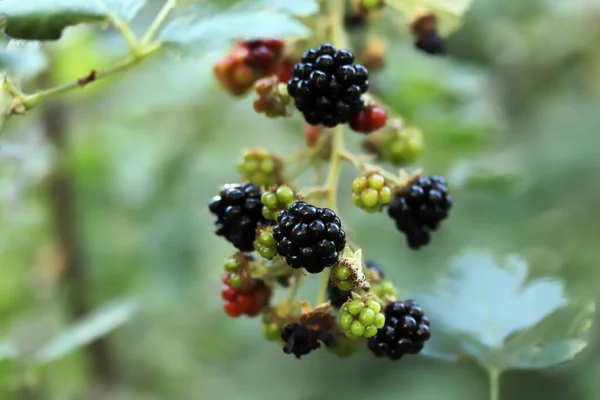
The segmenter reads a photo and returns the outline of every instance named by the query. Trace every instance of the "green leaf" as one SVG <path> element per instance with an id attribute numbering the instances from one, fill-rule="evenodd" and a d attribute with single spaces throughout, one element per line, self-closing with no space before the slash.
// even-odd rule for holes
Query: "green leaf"
<path id="1" fill-rule="evenodd" d="M 435 357 L 448 359 L 452 350 L 471 356 L 486 368 L 508 369 L 513 368 L 539 368 L 560 363 L 572 358 L 586 346 L 585 336 L 591 325 L 589 315 L 594 306 L 588 306 L 583 316 L 573 312 L 567 304 L 562 283 L 552 279 L 539 279 L 527 282 L 528 264 L 522 257 L 512 255 L 499 259 L 490 252 L 478 250 L 468 250 L 459 255 L 452 264 L 448 275 L 439 280 L 433 292 L 420 294 L 418 298 L 431 316 L 432 324 L 438 330 L 433 334 L 441 336 L 435 349 L 425 354 Z"/>
<path id="2" fill-rule="evenodd" d="M 47 58 L 41 50 L 41 44 L 37 41 L 25 41 L 12 39 L 9 43 L 7 47 L 0 49 L 0 70 L 6 71 L 14 79 L 29 79 L 35 77 L 45 69 L 48 65 Z"/>
<path id="3" fill-rule="evenodd" d="M 138 303 L 133 300 L 121 300 L 107 305 L 97 310 L 77 323 L 57 337 L 42 347 L 34 354 L 33 359 L 35 363 L 39 365 L 51 362 L 60 358 L 75 350 L 88 344 L 104 336 L 125 323 L 130 320 L 139 308 Z"/>
<path id="4" fill-rule="evenodd" d="M 166 44 L 187 52 L 199 52 L 228 45 L 233 39 L 279 36 L 277 37 L 288 36 L 302 37 L 310 35 L 310 30 L 303 24 L 294 18 L 288 10 L 281 7 L 264 7 L 264 2 L 256 2 L 249 0 L 239 3 L 225 10 L 217 10 L 199 6 L 191 7 L 187 13 L 171 22 L 161 33 L 160 37 Z"/>
<path id="5" fill-rule="evenodd" d="M 453 184 L 458 188 L 466 188 L 476 190 L 497 191 L 505 194 L 514 192 L 524 187 L 524 168 L 520 165 L 519 160 L 513 157 L 504 157 L 497 154 L 481 160 L 469 161 L 462 161 L 453 166 L 449 174 Z"/>
<path id="6" fill-rule="evenodd" d="M 461 25 L 464 14 L 469 10 L 473 0 L 420 0 L 416 1 L 398 0 L 387 0 L 386 3 L 389 7 L 402 14 L 408 20 L 419 11 L 426 11 L 433 12 L 437 18 L 437 27 L 440 34 L 446 36 L 458 29 Z"/>
<path id="7" fill-rule="evenodd" d="M 7 17 L 5 29 L 6 34 L 10 37 L 29 40 L 56 40 L 60 38 L 64 28 L 82 23 L 100 21 L 106 19 L 106 12 L 91 0 L 55 0 L 51 1 L 43 0 L 2 0 L 0 4 L 0 13 Z"/>
<path id="8" fill-rule="evenodd" d="M 98 3 L 107 13 L 112 12 L 116 13 L 121 19 L 125 21 L 129 21 L 134 18 L 137 14 L 143 7 L 146 3 L 146 0 L 93 0 L 98 2 Z"/>
<path id="9" fill-rule="evenodd" d="M 2 0 L 0 4 L 0 14 L 4 14 L 7 18 L 5 28 L 6 34 L 13 38 L 31 40 L 58 40 L 62 35 L 62 31 L 67 27 L 84 23 L 97 22 L 107 20 L 110 14 L 114 13 L 122 19 L 127 21 L 134 17 L 144 5 L 147 0 L 26 0 Z"/>

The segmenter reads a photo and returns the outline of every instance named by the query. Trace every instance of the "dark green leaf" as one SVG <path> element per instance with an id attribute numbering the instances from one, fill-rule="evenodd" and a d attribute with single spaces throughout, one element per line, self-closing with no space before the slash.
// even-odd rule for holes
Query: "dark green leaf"
<path id="1" fill-rule="evenodd" d="M 60 358 L 71 352 L 76 350 L 104 336 L 125 323 L 130 320 L 139 308 L 137 302 L 130 300 L 125 300 L 109 304 L 97 310 L 82 320 L 78 322 L 70 328 L 38 350 L 33 357 L 35 364 L 44 364 Z"/>
<path id="2" fill-rule="evenodd" d="M 82 23 L 100 21 L 106 19 L 106 12 L 92 0 L 55 0 L 51 1 L 43 0 L 5 0 L 0 2 L 0 13 L 7 17 L 5 29 L 6 34 L 14 38 L 30 40 L 56 40 L 60 38 L 64 28 Z"/>
<path id="3" fill-rule="evenodd" d="M 583 336 L 590 327 L 589 318 L 577 318 L 572 312 L 562 311 L 567 302 L 561 282 L 544 278 L 526 282 L 528 267 L 525 260 L 517 256 L 508 256 L 500 260 L 488 251 L 464 251 L 455 259 L 448 275 L 440 280 L 432 293 L 421 294 L 419 300 L 431 315 L 432 325 L 437 326 L 440 343 L 446 343 L 443 351 L 433 351 L 428 355 L 448 359 L 449 344 L 454 343 L 454 347 L 476 359 L 484 366 L 501 369 L 518 368 L 534 368 L 556 364 L 571 358 L 585 347 Z M 556 329 L 556 325 L 567 327 L 563 330 Z M 551 313 L 554 319 L 545 320 Z M 548 336 L 550 331 L 554 336 Z"/>
<path id="4" fill-rule="evenodd" d="M 306 26 L 297 20 L 286 10 L 279 7 L 264 7 L 263 2 L 244 1 L 224 11 L 197 6 L 192 8 L 181 17 L 175 20 L 163 30 L 160 37 L 167 44 L 187 52 L 199 52 L 228 45 L 233 39 L 279 36 L 307 36 L 310 32 Z"/>

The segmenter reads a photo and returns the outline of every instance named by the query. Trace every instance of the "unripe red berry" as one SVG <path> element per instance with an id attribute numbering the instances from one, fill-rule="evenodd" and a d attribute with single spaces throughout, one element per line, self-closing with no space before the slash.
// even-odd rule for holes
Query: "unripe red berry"
<path id="1" fill-rule="evenodd" d="M 314 126 L 307 124 L 305 124 L 304 133 L 306 144 L 310 147 L 314 146 L 317 143 L 323 132 L 324 128 L 322 125 L 318 125 Z"/>
<path id="2" fill-rule="evenodd" d="M 360 112 L 353 115 L 353 117 L 350 122 L 351 130 L 362 133 L 369 133 L 379 129 L 386 125 L 387 118 L 387 112 L 382 108 L 378 106 L 371 106 Z"/>

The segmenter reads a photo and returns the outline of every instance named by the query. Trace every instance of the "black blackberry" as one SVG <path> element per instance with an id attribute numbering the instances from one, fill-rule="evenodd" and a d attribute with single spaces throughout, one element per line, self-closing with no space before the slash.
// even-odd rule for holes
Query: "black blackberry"
<path id="1" fill-rule="evenodd" d="M 259 224 L 266 223 L 261 212 L 263 206 L 260 200 L 262 193 L 260 189 L 255 185 L 251 183 L 246 183 L 242 184 L 230 184 L 224 185 L 221 189 L 220 194 L 212 198 L 209 204 L 209 209 L 215 216 L 216 234 L 225 238 L 241 251 L 250 251 L 254 250 L 253 242 L 254 242 L 257 228 Z"/>
<path id="2" fill-rule="evenodd" d="M 420 352 L 431 335 L 429 319 L 424 315 L 422 308 L 417 303 L 412 300 L 396 301 L 385 306 L 385 317 L 386 321 L 384 327 L 378 330 L 377 334 L 368 340 L 368 348 L 378 357 L 387 357 L 393 360 L 398 360 L 403 356 L 407 354 L 416 354 Z"/>
<path id="3" fill-rule="evenodd" d="M 331 282 L 331 276 L 330 281 L 327 290 L 327 297 L 330 301 L 333 307 L 339 309 L 346 301 L 351 295 L 351 291 L 347 291 L 339 289 L 338 287 Z M 369 269 L 374 269 L 379 275 L 383 280 L 385 276 L 378 262 L 367 260 L 364 265 Z"/>
<path id="4" fill-rule="evenodd" d="M 326 208 L 319 208 L 302 201 L 297 201 L 291 205 L 289 209 L 281 211 L 278 216 L 278 221 L 273 230 L 273 236 L 277 242 L 276 246 L 278 254 L 285 257 L 287 264 L 294 268 L 304 268 L 311 273 L 320 273 L 324 268 L 333 266 L 338 260 L 340 251 L 344 249 L 346 243 L 345 238 L 345 233 L 341 228 L 341 222 L 333 210 Z"/>
<path id="5" fill-rule="evenodd" d="M 328 332 L 311 329 L 303 325 L 296 323 L 285 325 L 280 337 L 285 342 L 283 350 L 286 354 L 293 354 L 298 358 L 311 352 L 321 347 L 321 342 L 325 343 L 328 347 L 333 344 L 333 336 Z"/>
<path id="6" fill-rule="evenodd" d="M 435 55 L 442 55 L 446 53 L 446 48 L 444 40 L 440 37 L 436 30 L 430 30 L 420 35 L 415 41 L 415 47 L 428 54 Z"/>
<path id="7" fill-rule="evenodd" d="M 330 128 L 342 123 L 350 122 L 352 115 L 364 109 L 364 100 L 362 94 L 366 93 L 369 87 L 368 70 L 362 65 L 354 65 L 355 55 L 349 50 L 343 49 L 337 50 L 331 43 L 324 43 L 316 49 L 308 49 L 302 57 L 301 62 L 295 65 L 293 71 L 293 77 L 288 83 L 288 92 L 295 100 L 295 107 L 302 112 L 307 123 L 311 125 L 323 125 Z"/>
<path id="8" fill-rule="evenodd" d="M 439 176 L 421 177 L 395 196 L 388 208 L 388 215 L 395 220 L 397 229 L 404 233 L 409 247 L 416 250 L 429 243 L 431 238 L 430 233 L 438 228 L 441 222 L 447 217 L 452 204 L 452 199 L 448 192 L 444 178 Z"/>

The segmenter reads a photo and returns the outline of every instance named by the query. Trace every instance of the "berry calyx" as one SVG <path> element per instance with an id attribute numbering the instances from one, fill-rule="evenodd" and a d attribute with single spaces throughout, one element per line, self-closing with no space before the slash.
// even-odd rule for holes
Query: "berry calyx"
<path id="1" fill-rule="evenodd" d="M 439 176 L 419 177 L 402 190 L 398 192 L 388 207 L 388 214 L 395 222 L 397 229 L 405 234 L 408 246 L 412 249 L 416 250 L 429 243 L 431 238 L 431 232 L 437 230 L 442 221 L 447 218 L 449 211 L 452 206 L 452 200 L 443 177 Z"/>
<path id="2" fill-rule="evenodd" d="M 380 212 L 385 205 L 389 204 L 392 199 L 392 187 L 381 174 L 375 171 L 373 172 L 369 172 L 354 179 L 352 183 L 352 200 L 355 206 L 369 213 Z"/>
<path id="3" fill-rule="evenodd" d="M 372 261 L 365 261 L 364 266 L 366 274 L 360 269 L 356 269 L 356 261 L 360 262 L 360 255 L 358 261 L 355 256 L 354 263 L 348 263 L 348 259 L 344 257 L 331 271 L 330 280 L 327 291 L 327 297 L 334 308 L 340 308 L 351 296 L 351 290 L 355 287 L 366 289 L 363 285 L 369 277 L 371 288 L 374 280 L 370 277 L 376 278 L 376 282 L 382 279 L 383 273 L 378 264 Z"/>
<path id="4" fill-rule="evenodd" d="M 288 265 L 294 268 L 305 268 L 308 273 L 319 273 L 325 268 L 335 265 L 339 257 L 339 252 L 344 249 L 346 242 L 346 236 L 341 227 L 341 222 L 333 210 L 326 208 L 320 208 L 309 204 L 303 201 L 296 201 L 286 210 L 281 211 L 278 216 L 277 223 L 273 229 L 273 237 L 277 240 L 277 253 L 284 257 Z"/>
<path id="5" fill-rule="evenodd" d="M 349 122 L 353 115 L 364 108 L 364 99 L 362 95 L 367 92 L 369 85 L 368 79 L 369 75 L 368 71 L 363 65 L 354 65 L 355 55 L 348 49 L 336 49 L 331 43 L 325 43 L 314 49 L 308 49 L 302 57 L 301 62 L 295 65 L 293 71 L 293 78 L 287 83 L 288 93 L 294 98 L 296 107 L 303 115 L 306 122 L 312 126 L 322 125 L 329 128 Z"/>
<path id="6" fill-rule="evenodd" d="M 260 198 L 262 194 L 260 188 L 251 183 L 245 183 L 243 184 L 228 184 L 223 186 L 220 191 L 219 195 L 213 197 L 209 203 L 209 211 L 215 215 L 214 223 L 217 227 L 216 234 L 223 237 L 230 242 L 237 248 L 242 251 L 252 251 L 254 242 L 256 229 L 262 224 L 266 223 L 261 213 L 262 205 Z"/>
<path id="7" fill-rule="evenodd" d="M 237 165 L 237 169 L 244 179 L 259 187 L 269 187 L 279 183 L 282 179 L 282 164 L 279 158 L 264 149 L 255 148 L 247 150 L 243 153 L 242 158 Z"/>
<path id="8" fill-rule="evenodd" d="M 368 344 L 368 348 L 378 357 L 387 357 L 393 360 L 398 360 L 407 354 L 416 354 L 420 352 L 431 335 L 429 319 L 425 316 L 421 307 L 415 302 L 411 300 L 404 301 L 396 301 L 385 306 L 385 324 L 382 328 L 378 330 L 377 334 L 369 339 Z"/>
<path id="9" fill-rule="evenodd" d="M 257 238 L 254 244 L 254 247 L 261 257 L 270 260 L 277 256 L 276 241 L 273 236 L 272 228 L 267 228 L 258 233 Z"/>
<path id="10" fill-rule="evenodd" d="M 305 355 L 321 347 L 321 342 L 329 346 L 333 344 L 333 336 L 328 332 L 313 329 L 298 323 L 291 323 L 293 324 L 286 325 L 281 334 L 281 338 L 285 342 L 283 350 L 286 354 L 294 354 L 296 358 L 300 358 Z"/>
<path id="11" fill-rule="evenodd" d="M 340 308 L 340 326 L 345 330 L 347 337 L 354 338 L 364 337 L 368 338 L 376 335 L 379 330 L 385 325 L 385 316 L 381 311 L 382 307 L 379 302 L 368 298 L 349 300 Z"/>
<path id="12" fill-rule="evenodd" d="M 387 118 L 387 112 L 382 108 L 378 106 L 368 106 L 363 110 L 354 114 L 351 119 L 350 126 L 353 131 L 361 133 L 370 133 L 379 129 L 386 125 Z"/>
<path id="13" fill-rule="evenodd" d="M 246 284 L 236 289 L 226 282 L 224 277 L 224 284 L 222 288 L 221 295 L 224 300 L 224 311 L 230 316 L 236 318 L 244 314 L 252 317 L 257 316 L 268 303 L 271 295 L 271 290 L 262 279 L 251 279 Z"/>
<path id="14" fill-rule="evenodd" d="M 289 209 L 292 204 L 296 201 L 297 195 L 291 187 L 283 184 L 282 186 L 274 187 L 264 193 L 261 197 L 261 203 L 263 204 L 262 213 L 263 217 L 269 220 L 276 221 L 279 213 L 283 210 Z"/>

